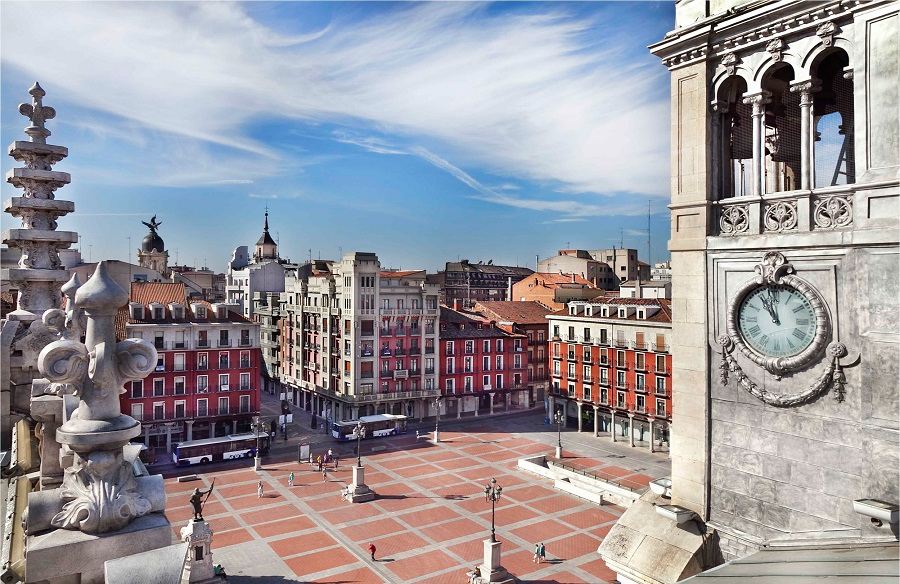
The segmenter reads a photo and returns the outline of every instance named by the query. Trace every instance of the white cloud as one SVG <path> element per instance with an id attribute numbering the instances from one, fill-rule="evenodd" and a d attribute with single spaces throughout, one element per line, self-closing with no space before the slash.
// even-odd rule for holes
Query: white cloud
<path id="1" fill-rule="evenodd" d="M 520 179 L 558 182 L 569 192 L 663 194 L 667 189 L 667 101 L 645 99 L 665 70 L 629 66 L 614 49 L 597 49 L 597 39 L 608 35 L 610 48 L 621 41 L 614 29 L 564 15 L 556 5 L 549 14 L 507 12 L 493 17 L 472 3 L 434 3 L 406 6 L 358 23 L 339 19 L 323 29 L 302 35 L 281 35 L 251 18 L 240 5 L 221 3 L 66 3 L 41 5 L 41 48 L 35 51 L 32 34 L 33 6 L 23 2 L 3 4 L 2 61 L 40 79 L 47 90 L 112 117 L 157 132 L 180 137 L 179 143 L 212 143 L 238 151 L 230 160 L 210 160 L 213 167 L 198 172 L 190 159 L 173 160 L 172 171 L 159 184 L 229 180 L 243 173 L 222 171 L 230 167 L 250 173 L 249 181 L 284 169 L 279 150 L 249 136 L 246 129 L 259 120 L 284 117 L 313 122 L 337 122 L 349 127 L 375 127 L 385 134 L 429 139 L 461 164 Z M 367 147 L 375 153 L 384 146 L 372 142 Z"/>

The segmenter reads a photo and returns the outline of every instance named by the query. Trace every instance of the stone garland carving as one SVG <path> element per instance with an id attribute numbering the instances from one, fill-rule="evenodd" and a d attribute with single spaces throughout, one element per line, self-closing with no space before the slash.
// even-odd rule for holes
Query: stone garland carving
<path id="1" fill-rule="evenodd" d="M 797 394 L 783 395 L 775 394 L 759 386 L 746 375 L 734 357 L 735 343 L 728 335 L 721 335 L 717 340 L 722 349 L 722 358 L 719 365 L 720 377 L 723 386 L 728 384 L 730 371 L 734 373 L 739 385 L 745 388 L 748 392 L 767 404 L 779 407 L 791 407 L 811 401 L 823 392 L 833 389 L 835 401 L 841 402 L 844 400 L 846 379 L 840 362 L 841 358 L 847 355 L 847 350 L 844 344 L 838 342 L 830 343 L 826 349 L 826 353 L 830 359 L 829 365 L 810 387 Z"/>
<path id="2" fill-rule="evenodd" d="M 796 201 L 778 201 L 766 205 L 763 221 L 765 232 L 779 232 L 792 230 L 796 228 L 798 224 L 798 217 Z"/>
<path id="3" fill-rule="evenodd" d="M 121 413 L 119 399 L 124 383 L 143 378 L 155 368 L 157 353 L 153 345 L 143 339 L 127 339 L 117 343 L 115 338 L 114 319 L 118 308 L 127 304 L 128 296 L 109 276 L 106 262 L 100 262 L 91 279 L 76 291 L 74 305 L 86 314 L 87 322 L 85 343 L 65 338 L 52 342 L 41 351 L 37 361 L 40 371 L 50 382 L 73 385 L 77 390 L 79 405 L 68 421 L 57 430 L 57 440 L 74 451 L 74 464 L 68 468 L 60 490 L 63 506 L 51 521 L 52 526 L 95 534 L 118 530 L 151 510 L 152 504 L 139 487 L 130 464 L 124 460 L 122 448 L 130 439 L 140 434 L 140 423 Z M 58 310 L 45 313 L 46 318 L 59 320 Z M 74 327 L 79 318 L 74 315 L 71 320 Z"/>
<path id="4" fill-rule="evenodd" d="M 727 333 L 719 336 L 717 340 L 722 356 L 719 366 L 720 378 L 723 385 L 727 385 L 731 373 L 735 374 L 739 384 L 760 400 L 777 407 L 788 407 L 806 403 L 830 388 L 834 390 L 836 401 L 843 401 L 846 381 L 840 361 L 848 352 L 844 344 L 837 341 L 828 343 L 831 331 L 828 313 L 823 300 L 809 283 L 793 274 L 794 269 L 780 252 L 768 252 L 755 269 L 757 276 L 746 283 L 738 290 L 729 302 L 727 321 Z M 765 285 L 781 285 L 794 288 L 808 300 L 816 316 L 817 326 L 814 340 L 802 353 L 789 357 L 768 357 L 757 354 L 744 343 L 737 328 L 738 308 L 744 297 L 758 287 Z M 758 385 L 743 371 L 734 354 L 735 350 L 754 363 L 772 373 L 780 380 L 783 375 L 810 366 L 823 350 L 830 362 L 825 371 L 807 388 L 797 393 L 786 395 L 775 394 Z"/>
<path id="5" fill-rule="evenodd" d="M 734 52 L 727 52 L 721 61 L 722 66 L 726 69 L 728 75 L 733 75 L 735 71 L 736 67 L 740 60 Z"/>
<path id="6" fill-rule="evenodd" d="M 821 39 L 823 46 L 828 47 L 832 46 L 833 42 L 833 38 L 837 31 L 837 27 L 834 22 L 830 21 L 822 24 L 816 30 L 816 35 Z"/>
<path id="7" fill-rule="evenodd" d="M 722 208 L 719 221 L 720 235 L 736 235 L 748 232 L 750 225 L 749 210 L 748 205 L 730 205 Z"/>
<path id="8" fill-rule="evenodd" d="M 783 55 L 782 55 L 785 45 L 784 41 L 780 38 L 776 38 L 767 43 L 766 47 L 766 51 L 771 54 L 772 58 L 774 62 L 781 62 Z"/>
<path id="9" fill-rule="evenodd" d="M 816 228 L 827 229 L 833 229 L 847 227 L 851 225 L 853 221 L 852 195 L 833 195 L 835 196 L 822 197 L 815 200 L 814 205 L 814 223 Z"/>

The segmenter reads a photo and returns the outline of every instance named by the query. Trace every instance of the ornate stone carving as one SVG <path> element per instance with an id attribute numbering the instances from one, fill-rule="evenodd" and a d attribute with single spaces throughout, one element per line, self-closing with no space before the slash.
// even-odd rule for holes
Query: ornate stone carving
<path id="1" fill-rule="evenodd" d="M 837 26 L 831 21 L 824 23 L 817 27 L 816 34 L 821 39 L 822 43 L 825 47 L 829 47 L 833 45 L 833 38 L 837 31 Z"/>
<path id="2" fill-rule="evenodd" d="M 776 38 L 768 42 L 766 46 L 766 51 L 770 53 L 774 62 L 779 62 L 782 60 L 782 55 L 785 45 L 784 41 L 780 38 Z"/>
<path id="3" fill-rule="evenodd" d="M 141 492 L 130 464 L 123 459 L 122 446 L 141 432 L 139 422 L 121 413 L 119 399 L 124 382 L 142 378 L 154 369 L 157 357 L 154 345 L 140 339 L 129 339 L 116 343 L 114 321 L 116 310 L 127 303 L 127 294 L 109 276 L 106 262 L 100 262 L 90 280 L 75 292 L 74 309 L 85 311 L 87 322 L 85 344 L 65 338 L 50 343 L 42 350 L 38 360 L 40 370 L 51 382 L 70 384 L 78 389 L 79 405 L 68 421 L 57 430 L 57 440 L 74 451 L 74 464 L 66 470 L 61 493 L 64 505 L 51 522 L 54 526 L 67 529 L 79 529 L 88 533 L 101 533 L 120 529 L 136 518 L 149 512 L 152 506 L 148 498 Z M 73 330 L 79 316 L 72 315 Z M 59 313 L 47 316 L 59 321 Z"/>
<path id="4" fill-rule="evenodd" d="M 729 52 L 724 55 L 721 61 L 722 66 L 726 69 L 728 75 L 734 75 L 737 65 L 740 61 L 736 54 L 733 52 Z"/>
<path id="5" fill-rule="evenodd" d="M 52 133 L 44 127 L 45 121 L 53 119 L 56 115 L 55 109 L 51 107 L 42 105 L 42 98 L 47 94 L 36 81 L 29 91 L 33 98 L 32 104 L 21 103 L 18 109 L 19 113 L 26 117 L 31 121 L 31 125 L 25 128 L 25 133 L 29 135 L 34 143 L 46 144 L 46 138 Z"/>
<path id="6" fill-rule="evenodd" d="M 730 236 L 742 234 L 749 231 L 750 222 L 748 205 L 729 205 L 721 208 L 721 214 L 719 220 L 720 234 Z"/>
<path id="7" fill-rule="evenodd" d="M 763 220 L 764 231 L 769 232 L 780 232 L 792 230 L 796 228 L 798 223 L 798 217 L 796 201 L 776 201 L 766 205 Z"/>
<path id="8" fill-rule="evenodd" d="M 852 195 L 832 195 L 834 196 L 817 197 L 814 201 L 814 211 L 813 216 L 816 229 L 832 229 L 848 227 L 853 223 Z"/>

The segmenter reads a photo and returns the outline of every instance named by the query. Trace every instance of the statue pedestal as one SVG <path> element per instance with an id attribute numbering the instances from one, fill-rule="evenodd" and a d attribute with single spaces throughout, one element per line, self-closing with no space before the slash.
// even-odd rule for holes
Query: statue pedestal
<path id="1" fill-rule="evenodd" d="M 484 552 L 483 563 L 480 567 L 482 581 L 485 582 L 505 584 L 514 584 L 517 580 L 509 574 L 501 565 L 501 542 L 492 542 L 489 538 L 483 541 L 484 547 Z"/>
<path id="2" fill-rule="evenodd" d="M 560 446 L 556 446 L 555 449 L 555 457 L 558 459 L 562 459 L 562 449 Z"/>
<path id="3" fill-rule="evenodd" d="M 434 436 L 433 443 L 436 444 L 440 443 L 439 431 L 437 430 L 434 431 Z"/>
<path id="4" fill-rule="evenodd" d="M 104 584 L 104 562 L 171 545 L 172 533 L 169 522 L 162 513 L 152 513 L 136 519 L 119 531 L 94 535 L 75 530 L 59 529 L 26 538 L 28 582 L 48 581 L 53 582 L 67 578 L 80 577 L 80 584 Z"/>
<path id="5" fill-rule="evenodd" d="M 344 497 L 348 502 L 355 503 L 373 501 L 376 495 L 364 482 L 364 466 L 354 466 L 352 472 L 352 482 L 348 487 L 344 493 Z"/>
<path id="6" fill-rule="evenodd" d="M 213 533 L 208 523 L 203 520 L 192 519 L 186 526 L 180 530 L 182 541 L 188 544 L 188 548 L 184 564 L 184 568 L 181 580 L 182 584 L 195 583 L 205 584 L 226 581 L 221 577 L 215 575 L 212 558 L 211 545 Z"/>

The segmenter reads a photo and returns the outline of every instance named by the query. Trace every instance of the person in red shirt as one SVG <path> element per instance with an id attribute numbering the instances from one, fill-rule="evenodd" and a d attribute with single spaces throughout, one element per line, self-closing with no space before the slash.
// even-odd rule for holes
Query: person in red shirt
<path id="1" fill-rule="evenodd" d="M 371 557 L 372 560 L 375 561 L 376 546 L 372 543 L 370 543 L 368 547 Z"/>

